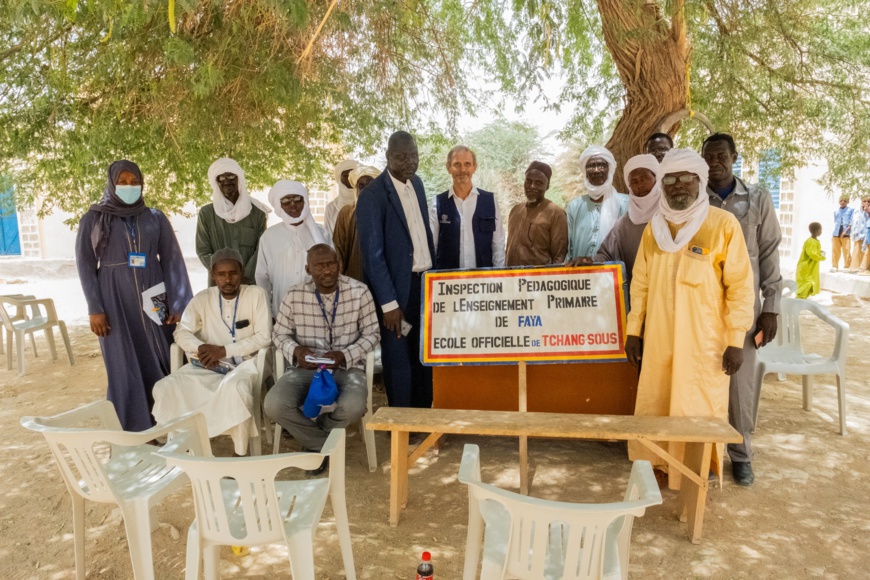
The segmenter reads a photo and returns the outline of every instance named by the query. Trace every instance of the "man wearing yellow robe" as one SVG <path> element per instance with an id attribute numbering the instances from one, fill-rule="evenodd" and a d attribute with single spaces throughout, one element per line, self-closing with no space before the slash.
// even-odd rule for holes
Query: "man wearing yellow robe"
<path id="1" fill-rule="evenodd" d="M 702 157 L 689 149 L 673 149 L 665 155 L 658 173 L 658 182 L 663 192 L 658 212 L 645 229 L 635 263 L 630 291 L 632 308 L 628 318 L 626 352 L 628 359 L 641 367 L 635 414 L 651 416 L 690 416 L 728 418 L 729 379 L 742 365 L 744 338 L 754 322 L 754 292 L 751 264 L 739 222 L 730 213 L 710 206 L 706 190 L 708 168 Z M 666 470 L 666 463 L 634 441 L 629 444 L 629 459 L 646 459 Z M 661 444 L 680 461 L 683 457 L 684 443 Z M 720 475 L 724 447 L 718 444 L 715 457 Z M 679 475 L 673 472 L 668 480 L 670 489 L 679 489 Z"/>

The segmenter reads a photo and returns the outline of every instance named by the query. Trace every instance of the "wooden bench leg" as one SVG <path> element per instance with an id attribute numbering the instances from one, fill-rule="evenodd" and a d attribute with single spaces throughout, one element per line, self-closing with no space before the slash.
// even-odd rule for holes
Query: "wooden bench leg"
<path id="1" fill-rule="evenodd" d="M 681 500 L 681 520 L 688 522 L 688 534 L 691 541 L 696 544 L 700 543 L 708 488 L 707 483 L 708 478 L 713 444 L 709 443 L 686 443 L 685 447 L 684 464 L 693 472 L 699 475 L 702 481 L 702 485 L 697 485 L 687 478 L 683 478 L 680 492 Z"/>
<path id="2" fill-rule="evenodd" d="M 390 522 L 393 527 L 398 526 L 400 512 L 405 506 L 407 502 L 408 468 L 408 447 L 409 431 L 393 431 L 391 435 L 391 449 Z"/>
<path id="3" fill-rule="evenodd" d="M 529 472 L 528 451 L 528 436 L 519 436 L 519 460 L 520 482 L 520 494 L 528 496 L 530 484 L 528 470 Z"/>

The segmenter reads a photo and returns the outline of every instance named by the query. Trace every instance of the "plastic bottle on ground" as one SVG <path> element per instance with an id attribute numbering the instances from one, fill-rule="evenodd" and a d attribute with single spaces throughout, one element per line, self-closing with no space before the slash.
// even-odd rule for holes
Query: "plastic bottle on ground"
<path id="1" fill-rule="evenodd" d="M 431 556 L 430 552 L 423 552 L 421 561 L 417 569 L 416 580 L 432 580 L 434 573 L 433 566 L 431 562 Z"/>

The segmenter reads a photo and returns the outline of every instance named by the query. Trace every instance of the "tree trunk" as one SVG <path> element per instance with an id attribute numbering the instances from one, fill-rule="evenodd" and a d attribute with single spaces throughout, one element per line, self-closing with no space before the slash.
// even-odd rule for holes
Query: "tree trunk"
<path id="1" fill-rule="evenodd" d="M 630 157 L 642 153 L 645 140 L 650 134 L 658 131 L 661 121 L 669 114 L 686 106 L 686 77 L 689 49 L 686 37 L 686 25 L 683 0 L 674 0 L 670 18 L 661 18 L 662 10 L 654 0 L 597 0 L 605 43 L 614 60 L 626 91 L 624 110 L 607 145 L 616 158 L 619 168 L 614 179 L 614 186 L 620 191 L 626 191 L 621 168 Z"/>

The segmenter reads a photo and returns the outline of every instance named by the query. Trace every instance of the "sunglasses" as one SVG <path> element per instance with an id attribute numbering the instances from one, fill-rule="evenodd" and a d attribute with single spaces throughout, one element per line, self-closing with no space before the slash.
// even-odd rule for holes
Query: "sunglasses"
<path id="1" fill-rule="evenodd" d="M 237 176 L 235 175 L 221 175 L 216 178 L 217 182 L 221 184 L 226 183 L 236 182 L 237 180 Z"/>
<path id="2" fill-rule="evenodd" d="M 673 185 L 678 181 L 685 184 L 688 184 L 694 181 L 698 177 L 692 174 L 687 174 L 679 177 L 667 176 L 662 178 L 662 184 L 667 185 Z"/>

